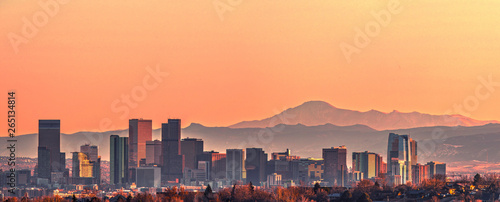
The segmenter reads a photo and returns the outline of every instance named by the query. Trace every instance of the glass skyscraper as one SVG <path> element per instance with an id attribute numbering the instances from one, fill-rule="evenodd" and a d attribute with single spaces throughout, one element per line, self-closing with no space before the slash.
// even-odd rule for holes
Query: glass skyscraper
<path id="1" fill-rule="evenodd" d="M 111 135 L 110 138 L 110 184 L 124 184 L 128 183 L 129 176 L 128 173 L 128 137 L 120 137 L 117 135 Z"/>

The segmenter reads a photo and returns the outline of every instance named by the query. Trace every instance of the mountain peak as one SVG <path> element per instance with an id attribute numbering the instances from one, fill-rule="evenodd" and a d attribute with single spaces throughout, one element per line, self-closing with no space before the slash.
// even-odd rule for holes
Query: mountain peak
<path id="1" fill-rule="evenodd" d="M 286 110 L 274 116 L 265 119 L 253 121 L 245 121 L 229 126 L 232 128 L 261 128 L 272 127 L 281 124 L 293 125 L 302 124 L 306 126 L 312 126 L 323 125 L 328 123 L 339 126 L 349 126 L 358 124 L 367 126 L 377 130 L 386 130 L 412 128 L 435 126 L 475 126 L 484 125 L 490 123 L 498 123 L 498 121 L 484 121 L 472 119 L 464 116 L 448 115 L 435 115 L 425 114 L 417 112 L 405 113 L 395 110 L 389 113 L 381 112 L 373 109 L 366 112 L 362 112 L 353 110 L 337 108 L 324 101 L 315 100 L 305 102 L 298 106 Z M 458 120 L 450 121 L 450 116 L 454 117 Z"/>
<path id="2" fill-rule="evenodd" d="M 329 103 L 324 101 L 318 100 L 312 100 L 310 101 L 305 102 L 299 106 L 297 107 L 304 106 L 317 106 L 328 107 L 332 107 L 336 108 Z"/>

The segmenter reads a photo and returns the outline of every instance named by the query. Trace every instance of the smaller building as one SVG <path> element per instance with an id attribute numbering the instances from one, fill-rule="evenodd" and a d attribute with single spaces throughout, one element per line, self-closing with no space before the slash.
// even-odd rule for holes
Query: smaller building
<path id="1" fill-rule="evenodd" d="M 267 183 L 268 187 L 277 186 L 281 186 L 282 184 L 282 175 L 275 173 L 268 175 L 267 178 Z"/>
<path id="2" fill-rule="evenodd" d="M 159 167 L 139 167 L 135 169 L 136 173 L 135 175 L 136 179 L 136 183 L 137 187 L 153 187 L 157 188 L 161 187 L 161 168 Z"/>

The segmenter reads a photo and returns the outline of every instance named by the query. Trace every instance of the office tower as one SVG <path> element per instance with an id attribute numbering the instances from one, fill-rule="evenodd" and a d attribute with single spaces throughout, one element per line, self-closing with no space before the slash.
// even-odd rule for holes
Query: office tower
<path id="1" fill-rule="evenodd" d="M 153 140 L 155 141 L 147 141 L 146 144 L 146 163 L 144 164 L 151 165 L 156 165 L 161 166 L 161 152 L 162 152 L 161 148 L 162 144 L 161 141 L 157 140 Z"/>
<path id="2" fill-rule="evenodd" d="M 80 147 L 80 152 L 78 152 L 82 154 L 77 154 L 73 153 L 73 171 L 75 170 L 75 162 L 77 163 L 79 172 L 84 168 L 83 172 L 75 175 L 75 171 L 72 175 L 74 177 L 82 177 L 89 178 L 89 177 L 93 178 L 92 181 L 93 184 L 100 184 L 101 173 L 100 172 L 100 166 L 101 160 L 99 155 L 98 157 L 98 147 L 95 145 L 85 144 Z"/>
<path id="3" fill-rule="evenodd" d="M 432 178 L 438 175 L 446 176 L 446 164 L 444 163 L 431 161 L 426 164 L 429 166 L 429 178 Z"/>
<path id="4" fill-rule="evenodd" d="M 152 120 L 134 119 L 130 119 L 129 122 L 129 140 L 128 138 L 129 144 L 129 168 L 140 167 L 140 159 L 146 158 L 146 141 L 152 141 Z"/>
<path id="5" fill-rule="evenodd" d="M 414 140 L 410 138 L 410 144 L 411 164 L 413 166 L 417 164 L 418 162 L 417 147 L 418 149 L 417 144 L 418 143 Z"/>
<path id="6" fill-rule="evenodd" d="M 129 145 L 127 137 L 120 137 L 117 135 L 111 135 L 110 138 L 110 184 L 116 184 L 123 185 L 127 183 L 129 178 L 128 165 L 128 147 Z"/>
<path id="7" fill-rule="evenodd" d="M 211 180 L 221 179 L 225 179 L 226 177 L 226 154 L 213 151 L 206 151 L 201 154 L 197 156 L 198 161 L 204 161 L 209 162 L 210 169 L 209 178 Z"/>
<path id="8" fill-rule="evenodd" d="M 75 178 L 80 177 L 80 165 L 79 156 L 80 152 L 73 152 L 72 155 L 72 177 Z"/>
<path id="9" fill-rule="evenodd" d="M 339 146 L 341 147 L 324 148 L 322 154 L 324 161 L 324 177 L 325 181 L 329 182 L 331 185 L 344 186 L 347 180 L 347 176 L 346 153 L 347 151 L 345 146 Z"/>
<path id="10" fill-rule="evenodd" d="M 51 180 L 51 172 L 64 172 L 65 160 L 61 158 L 63 155 L 60 151 L 60 120 L 39 120 L 38 145 L 38 177 Z"/>
<path id="11" fill-rule="evenodd" d="M 197 165 L 199 172 L 196 176 L 195 174 L 195 179 L 199 181 L 206 181 L 210 179 L 209 177 L 210 177 L 209 175 L 211 171 L 210 164 L 210 162 L 206 161 L 198 161 L 198 165 Z"/>
<path id="12" fill-rule="evenodd" d="M 255 185 L 260 185 L 260 183 L 266 181 L 266 167 L 268 155 L 264 152 L 262 148 L 247 148 L 246 151 L 245 167 L 247 175 L 247 183 L 251 182 Z"/>
<path id="13" fill-rule="evenodd" d="M 302 159 L 296 160 L 290 162 L 290 167 L 292 174 L 292 179 L 297 182 L 301 181 L 306 183 L 310 183 L 314 181 L 321 181 L 323 178 L 324 171 L 323 166 L 324 168 L 324 163 L 323 159 L 319 159 L 310 158 L 306 159 Z"/>
<path id="14" fill-rule="evenodd" d="M 366 151 L 364 152 L 353 152 L 352 157 L 352 167 L 353 171 L 359 171 L 364 174 L 363 175 L 363 179 L 368 179 L 376 177 L 378 177 L 381 172 L 382 161 L 382 157 L 378 154 Z"/>
<path id="15" fill-rule="evenodd" d="M 72 177 L 79 178 L 79 177 L 84 178 L 89 178 L 93 177 L 93 163 L 89 160 L 89 156 L 87 154 L 80 152 L 73 152 L 72 165 L 73 170 L 72 171 Z"/>
<path id="16" fill-rule="evenodd" d="M 388 161 L 387 170 L 387 175 L 392 176 L 399 175 L 401 178 L 400 183 L 412 182 L 412 165 L 416 165 L 417 162 L 412 162 L 412 160 L 417 160 L 417 143 L 413 140 L 407 135 L 401 135 L 390 133 L 388 141 L 388 149 L 387 156 L 388 154 L 387 163 Z"/>
<path id="17" fill-rule="evenodd" d="M 80 147 L 80 151 L 88 156 L 90 161 L 97 162 L 98 158 L 98 147 L 95 145 L 85 144 Z"/>
<path id="18" fill-rule="evenodd" d="M 424 180 L 429 179 L 429 165 L 415 164 L 417 165 L 412 166 L 412 178 L 413 176 L 412 182 L 415 184 L 419 184 L 423 182 Z"/>
<path id="19" fill-rule="evenodd" d="M 159 167 L 140 167 L 135 169 L 136 173 L 135 175 L 136 177 L 136 183 L 137 187 L 151 187 L 160 188 L 161 186 L 161 168 Z"/>
<path id="20" fill-rule="evenodd" d="M 233 184 L 239 181 L 240 182 L 244 183 L 245 177 L 246 179 L 245 160 L 245 151 L 242 149 L 227 149 L 226 152 L 226 178 L 232 182 L 232 184 Z"/>
<path id="21" fill-rule="evenodd" d="M 45 147 L 38 147 L 38 156 L 37 173 L 37 177 L 39 178 L 50 179 L 51 174 L 50 159 L 50 151 Z"/>
<path id="22" fill-rule="evenodd" d="M 201 139 L 191 138 L 186 138 L 181 140 L 181 155 L 184 155 L 185 163 L 185 168 L 193 169 L 197 169 L 197 156 L 203 153 L 203 142 Z"/>
<path id="23" fill-rule="evenodd" d="M 101 158 L 99 155 L 97 158 L 97 161 L 92 161 L 93 165 L 92 175 L 94 179 L 94 183 L 99 185 L 101 182 Z"/>
<path id="24" fill-rule="evenodd" d="M 276 152 L 272 153 L 271 158 L 271 160 L 290 161 L 295 160 L 297 160 L 301 158 L 298 156 L 292 156 L 291 154 L 291 150 L 288 149 L 287 148 L 285 152 Z"/>
<path id="25" fill-rule="evenodd" d="M 181 119 L 169 119 L 167 123 L 162 123 L 162 156 L 163 160 L 162 175 L 162 181 L 166 182 L 169 181 L 179 181 L 183 177 L 184 163 L 184 157 L 181 153 L 181 146 L 180 142 L 181 138 Z"/>
<path id="26" fill-rule="evenodd" d="M 266 176 L 275 173 L 281 175 L 282 179 L 285 180 L 290 180 L 292 177 L 292 170 L 290 167 L 290 162 L 292 161 L 288 161 L 285 159 L 281 160 L 273 160 L 267 161 L 266 166 Z"/>
<path id="27" fill-rule="evenodd" d="M 23 169 L 21 170 L 16 170 L 16 185 L 21 185 L 26 186 L 30 184 L 31 172 L 31 170 L 27 169 Z"/>

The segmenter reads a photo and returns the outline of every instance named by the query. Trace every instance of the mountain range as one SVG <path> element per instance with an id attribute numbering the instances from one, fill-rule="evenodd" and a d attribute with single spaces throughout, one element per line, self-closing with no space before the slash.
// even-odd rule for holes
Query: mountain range
<path id="1" fill-rule="evenodd" d="M 495 121 L 479 121 L 456 115 L 429 115 L 416 112 L 410 113 L 402 113 L 398 112 L 386 113 L 375 111 L 361 112 L 336 108 L 325 102 L 317 101 L 311 101 L 294 108 L 288 109 L 275 116 L 257 121 L 248 121 L 225 127 L 209 127 L 194 123 L 187 127 L 182 129 L 182 138 L 190 137 L 203 139 L 205 146 L 205 150 L 214 150 L 224 153 L 227 148 L 239 148 L 260 147 L 269 153 L 291 149 L 293 155 L 298 155 L 302 157 L 321 157 L 321 149 L 336 146 L 345 145 L 348 150 L 348 161 L 350 162 L 352 151 L 372 151 L 380 154 L 386 159 L 388 133 L 408 134 L 418 142 L 418 162 L 423 163 L 430 161 L 440 161 L 459 166 L 465 162 L 500 163 L 500 125 Z M 109 136 L 115 134 L 124 137 L 128 136 L 128 129 L 103 132 L 79 132 L 72 134 L 61 134 L 61 151 L 66 152 L 66 158 L 71 158 L 70 152 L 79 151 L 79 146 L 87 143 L 99 146 L 99 152 L 103 160 L 109 160 Z M 17 135 L 17 148 L 16 155 L 26 157 L 37 157 L 37 134 Z M 153 132 L 153 139 L 161 139 L 161 130 L 156 128 Z M 5 148 L 7 142 L 5 137 L 0 137 L 0 146 Z M 7 150 L 1 150 L 0 156 L 8 156 Z M 448 119 L 455 120 L 449 123 Z M 426 120 L 427 118 L 436 122 Z"/>
<path id="2" fill-rule="evenodd" d="M 386 113 L 375 110 L 363 112 L 352 110 L 337 108 L 326 102 L 322 101 L 310 101 L 296 107 L 288 109 L 274 116 L 260 120 L 249 121 L 245 121 L 229 126 L 231 128 L 259 128 L 272 127 L 279 124 L 286 124 L 290 125 L 301 124 L 309 126 L 323 125 L 328 123 L 339 126 L 347 126 L 359 124 L 368 126 L 377 130 L 387 130 L 435 126 L 475 126 L 484 125 L 490 123 L 500 123 L 497 121 L 482 121 L 469 118 L 458 114 L 452 115 L 433 115 L 416 112 L 404 113 L 395 110 L 389 113 Z"/>

